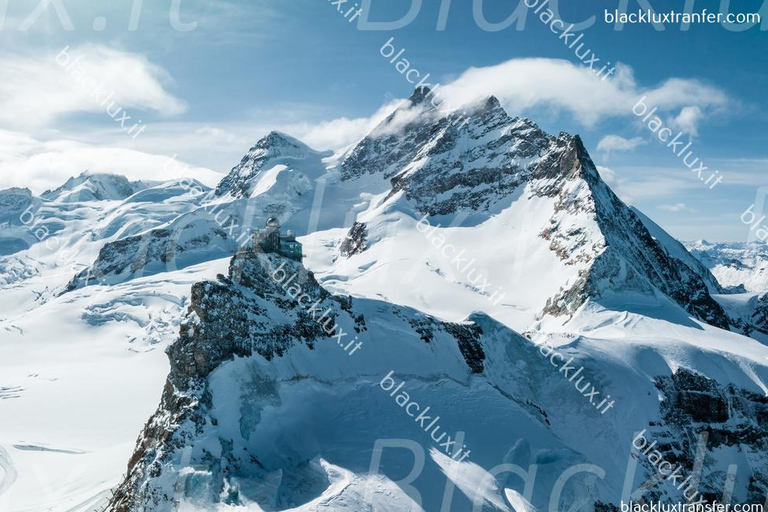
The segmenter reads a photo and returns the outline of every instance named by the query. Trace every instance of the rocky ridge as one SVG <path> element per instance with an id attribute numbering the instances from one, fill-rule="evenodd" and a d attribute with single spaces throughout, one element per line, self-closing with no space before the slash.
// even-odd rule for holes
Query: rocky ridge
<path id="1" fill-rule="evenodd" d="M 111 499 L 110 510 L 124 512 L 147 508 L 157 511 L 171 510 L 180 499 L 198 499 L 211 503 L 247 504 L 257 496 L 277 507 L 280 492 L 269 496 L 260 492 L 245 492 L 244 481 L 251 481 L 250 487 L 270 487 L 274 474 L 258 459 L 247 429 L 256 427 L 260 413 L 246 414 L 245 409 L 258 409 L 278 399 L 274 387 L 278 385 L 265 375 L 253 375 L 259 383 L 258 394 L 240 396 L 241 414 L 239 426 L 230 424 L 230 418 L 218 417 L 215 393 L 211 390 L 212 374 L 218 369 L 236 360 L 249 361 L 255 359 L 274 362 L 303 347 L 314 352 L 321 346 L 349 358 L 353 356 L 334 340 L 340 328 L 367 344 L 371 342 L 367 316 L 353 298 L 330 295 L 301 264 L 275 255 L 242 251 L 232 259 L 228 276 L 220 275 L 217 282 L 201 282 L 193 286 L 190 307 L 181 326 L 179 339 L 167 349 L 171 368 L 160 405 L 141 435 L 128 467 L 128 475 Z M 378 314 L 377 322 L 387 319 L 406 331 L 414 344 L 453 344 L 454 353 L 461 358 L 467 373 L 482 373 L 485 355 L 478 340 L 483 330 L 476 325 L 443 323 L 414 311 L 386 304 L 371 304 L 364 311 L 374 307 Z M 194 476 L 185 477 L 175 472 L 185 450 L 193 454 L 182 463 L 205 469 L 204 489 L 192 490 Z M 292 469 L 298 474 L 284 478 L 303 478 L 320 485 L 327 480 L 314 466 L 300 464 Z M 312 308 L 296 300 L 302 293 L 311 297 Z M 241 433 L 233 439 L 226 438 L 232 428 Z M 204 438 L 219 439 L 210 446 Z"/>

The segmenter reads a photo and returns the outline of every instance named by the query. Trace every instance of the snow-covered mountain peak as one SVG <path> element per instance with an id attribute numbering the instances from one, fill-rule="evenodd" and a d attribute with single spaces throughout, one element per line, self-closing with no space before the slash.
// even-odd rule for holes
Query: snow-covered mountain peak
<path id="1" fill-rule="evenodd" d="M 444 112 L 436 108 L 437 100 L 427 88 L 418 88 L 407 101 L 402 104 L 367 135 L 357 145 L 346 157 L 344 162 L 347 166 L 354 165 L 361 156 L 374 157 L 386 151 L 395 149 L 404 156 L 410 156 L 433 138 L 441 136 L 446 130 L 452 127 L 465 132 L 467 121 L 460 127 L 456 128 L 463 117 L 465 121 L 475 120 L 486 112 L 484 101 L 469 105 L 461 111 Z M 369 173 L 379 172 L 373 170 Z"/>
<path id="2" fill-rule="evenodd" d="M 235 198 L 249 198 L 256 188 L 260 177 L 263 173 L 279 166 L 288 168 L 309 166 L 323 170 L 322 158 L 330 156 L 332 152 L 323 152 L 317 151 L 295 138 L 277 131 L 272 131 L 256 143 L 243 158 L 218 185 L 216 189 L 216 196 L 222 196 L 229 194 Z"/>
<path id="3" fill-rule="evenodd" d="M 0 225 L 19 225 L 30 220 L 21 218 L 25 216 L 23 212 L 29 208 L 33 203 L 39 203 L 39 199 L 36 198 L 28 188 L 9 188 L 11 189 L 0 190 Z M 0 240 L 4 239 L 3 235 L 0 231 Z M 0 250 L 0 255 L 5 251 Z"/>
<path id="4" fill-rule="evenodd" d="M 284 133 L 277 131 L 272 131 L 257 142 L 252 150 L 262 151 L 264 155 L 268 155 L 273 157 L 288 156 L 299 158 L 303 158 L 308 154 L 314 152 L 311 148 L 299 140 Z"/>
<path id="5" fill-rule="evenodd" d="M 424 92 L 418 91 L 412 96 L 422 100 L 416 107 L 410 102 L 405 103 L 377 127 L 347 154 L 341 165 L 342 180 L 355 180 L 367 175 L 376 175 L 390 182 L 393 194 L 403 190 L 407 198 L 417 203 L 417 210 L 423 213 L 445 215 L 461 210 L 484 212 L 526 181 L 532 162 L 548 149 L 555 139 L 544 132 L 528 119 L 510 117 L 495 97 L 490 96 L 457 110 L 446 113 L 423 107 Z"/>
<path id="6" fill-rule="evenodd" d="M 432 252 L 429 239 L 422 243 L 417 232 L 409 239 L 412 223 L 424 215 L 432 225 L 452 226 L 436 230 L 440 237 L 471 239 L 471 259 L 483 272 L 456 276 L 450 260 L 430 259 L 425 272 L 436 272 L 461 289 L 476 289 L 479 276 L 507 292 L 508 306 L 499 308 L 497 318 L 508 318 L 508 325 L 524 330 L 530 327 L 531 315 L 518 320 L 520 310 L 567 319 L 589 300 L 610 306 L 617 292 L 636 294 L 653 303 L 660 291 L 698 318 L 723 328 L 729 324 L 723 310 L 707 293 L 719 289 L 713 277 L 680 247 L 651 234 L 640 218 L 615 195 L 600 176 L 581 138 L 564 132 L 550 136 L 528 118 L 509 116 L 495 97 L 488 97 L 447 114 L 407 102 L 347 153 L 339 167 L 340 180 L 352 190 L 367 186 L 366 192 L 383 195 L 358 215 L 350 233 L 358 250 L 345 270 L 343 261 L 327 269 L 328 276 L 351 274 L 340 288 L 354 293 L 356 269 L 376 268 L 378 245 L 384 241 L 403 258 L 405 268 L 423 266 L 423 254 Z M 544 261 L 554 277 L 551 282 L 521 283 L 523 272 L 540 273 Z M 417 306 L 425 302 L 423 294 L 409 298 L 394 290 L 401 303 Z M 538 296 L 527 292 L 510 299 L 511 288 L 529 289 L 529 284 L 537 286 Z M 477 309 L 494 308 L 484 302 L 493 294 L 485 287 L 486 294 L 478 293 Z M 512 282 L 508 272 L 493 272 L 511 266 L 516 269 Z M 423 105 L 426 91 L 416 91 L 413 96 Z M 406 222 L 393 233 L 393 217 Z M 418 270 L 402 270 L 412 279 Z M 461 233 L 459 228 L 472 228 L 472 235 Z M 431 234 L 432 245 L 443 239 Z M 362 280 L 371 280 L 372 271 Z M 531 260 L 526 254 L 539 254 Z"/>
<path id="7" fill-rule="evenodd" d="M 31 190 L 27 188 L 22 188 L 15 187 L 7 189 L 0 190 L 0 211 L 15 209 L 24 203 L 28 203 L 33 197 Z"/>
<path id="8" fill-rule="evenodd" d="M 45 191 L 40 197 L 48 201 L 64 203 L 95 201 L 124 200 L 139 191 L 147 188 L 154 184 L 140 181 L 129 181 L 125 176 L 117 174 L 97 173 L 86 171 L 77 176 L 70 178 L 66 183 L 54 190 Z"/>
<path id="9" fill-rule="evenodd" d="M 511 118 L 503 107 L 500 101 L 496 97 L 491 95 L 467 104 L 456 112 L 462 117 L 486 119 L 494 116 L 505 121 L 510 124 L 514 123 L 519 118 Z"/>
<path id="10" fill-rule="evenodd" d="M 185 509 L 186 501 L 201 509 L 261 510 L 419 510 L 396 483 L 368 472 L 377 439 L 413 439 L 425 447 L 459 431 L 473 452 L 464 469 L 540 465 L 532 503 L 539 510 L 550 504 L 549 490 L 570 467 L 587 462 L 606 469 L 600 484 L 573 474 L 557 510 L 566 510 L 582 488 L 587 509 L 614 510 L 597 502 L 619 503 L 632 437 L 645 428 L 690 473 L 698 448 L 690 443 L 700 431 L 711 435 L 706 461 L 698 468 L 703 495 L 727 478 L 720 462 L 740 461 L 734 497 L 748 501 L 768 487 L 762 468 L 767 465 L 765 345 L 727 329 L 749 334 L 754 325 L 768 326 L 768 296 L 725 294 L 709 271 L 763 291 L 767 246 L 711 247 L 705 241 L 692 246 L 704 265 L 651 220 L 624 204 L 600 177 L 579 135 L 548 135 L 527 117 L 511 117 L 492 96 L 446 114 L 431 104 L 429 90 L 421 90 L 358 144 L 332 159 L 277 131 L 260 140 L 219 186 L 220 196 L 211 200 L 208 188 L 187 179 L 147 187 L 120 201 L 83 201 L 84 193 L 112 183 L 104 175 L 74 178 L 48 201 L 20 188 L 0 192 L 0 281 L 3 316 L 0 369 L 11 390 L 4 437 L 25 443 L 3 446 L 21 469 L 15 496 L 38 485 L 33 467 L 56 466 L 55 489 L 65 489 L 66 509 L 92 495 L 115 511 Z M 253 232 L 272 216 L 298 235 L 303 247 L 303 262 L 247 250 Z M 440 432 L 414 430 L 414 419 L 380 384 L 393 373 L 412 397 L 440 416 Z M 462 490 L 469 480 L 430 463 L 414 485 L 424 498 L 424 510 L 439 510 L 448 478 Z M 30 426 L 39 421 L 39 410 L 67 429 L 35 434 L 37 443 L 82 450 L 82 454 L 27 448 Z M 159 408 L 146 427 L 124 474 L 130 444 L 157 398 L 168 367 L 159 349 L 174 341 L 168 352 L 170 372 Z M 585 369 L 578 382 L 560 377 L 539 343 L 556 346 L 557 355 Z M 674 488 L 654 480 L 655 469 L 638 460 L 637 482 L 678 501 Z M 74 456 L 87 468 L 88 486 L 66 480 Z M 513 474 L 498 477 L 498 489 L 521 489 L 521 480 Z M 457 493 L 452 510 L 471 510 L 474 498 Z M 388 467 L 387 474 L 407 475 L 413 465 L 409 461 Z M 111 438 L 88 439 L 95 426 Z M 599 404 L 615 402 L 615 410 L 598 412 Z"/>
<path id="11" fill-rule="evenodd" d="M 418 86 L 414 91 L 408 99 L 408 100 L 412 106 L 419 105 L 427 103 L 432 101 L 432 96 L 433 92 L 430 87 L 424 86 Z"/>
<path id="12" fill-rule="evenodd" d="M 591 463 L 605 471 L 598 484 L 573 470 L 556 510 L 565 510 L 582 488 L 590 510 L 615 510 L 625 484 L 628 447 L 639 430 L 665 442 L 658 449 L 687 473 L 701 472 L 701 494 L 713 496 L 723 478 L 722 465 L 708 457 L 697 465 L 695 438 L 702 432 L 716 431 L 706 453 L 738 453 L 740 468 L 736 497 L 742 501 L 762 499 L 765 478 L 756 468 L 764 467 L 768 436 L 761 427 L 765 416 L 764 367 L 740 373 L 759 344 L 747 339 L 740 353 L 725 353 L 692 345 L 709 335 L 724 341 L 728 335 L 709 327 L 694 329 L 679 325 L 668 350 L 645 340 L 612 339 L 608 349 L 605 339 L 576 338 L 554 350 L 546 344 L 538 346 L 480 312 L 460 323 L 445 322 L 415 310 L 379 300 L 330 294 L 301 263 L 244 250 L 231 260 L 228 275 L 196 283 L 176 340 L 167 350 L 171 368 L 158 407 L 142 431 L 124 477 L 111 496 L 107 509 L 114 512 L 192 510 L 289 510 L 297 512 L 364 510 L 438 510 L 447 481 L 463 491 L 446 510 L 471 510 L 475 495 L 460 486 L 468 479 L 439 465 L 440 460 L 471 468 L 492 468 L 501 463 L 523 465 L 543 460 L 537 478 L 544 482 L 529 498 L 539 511 L 552 502 L 550 486 L 578 464 Z M 408 504 L 386 475 L 405 474 L 413 464 L 396 458 L 375 481 L 365 479 L 380 439 L 426 441 L 438 466 L 427 465 L 416 483 L 423 506 Z M 630 475 L 652 492 L 679 501 L 680 490 L 658 479 L 651 463 L 642 458 Z M 491 474 L 499 485 L 481 491 L 496 510 L 507 510 L 494 489 L 520 487 L 519 479 Z M 553 378 L 554 353 L 567 362 L 564 378 Z M 580 364 L 587 375 L 574 383 L 566 376 Z M 594 401 L 578 386 L 587 378 Z M 434 422 L 422 432 L 420 419 Z M 459 428 L 461 441 L 450 442 Z M 632 343 L 647 344 L 639 353 Z"/>

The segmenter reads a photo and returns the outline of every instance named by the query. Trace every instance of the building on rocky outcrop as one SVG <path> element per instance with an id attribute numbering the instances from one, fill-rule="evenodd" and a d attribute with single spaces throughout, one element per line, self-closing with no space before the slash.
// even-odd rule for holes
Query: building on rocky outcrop
<path id="1" fill-rule="evenodd" d="M 276 253 L 296 261 L 302 261 L 303 256 L 302 251 L 302 244 L 296 240 L 295 234 L 289 229 L 285 235 L 281 235 L 280 228 L 280 223 L 278 219 L 272 217 L 267 220 L 265 229 L 255 230 L 252 234 L 252 242 L 251 249 L 257 252 L 272 253 Z"/>

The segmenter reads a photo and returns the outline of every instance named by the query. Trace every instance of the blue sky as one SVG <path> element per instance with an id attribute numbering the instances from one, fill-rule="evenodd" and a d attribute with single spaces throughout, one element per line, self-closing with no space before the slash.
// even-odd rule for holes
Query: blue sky
<path id="1" fill-rule="evenodd" d="M 720 25 L 665 26 L 663 32 L 648 25 L 625 25 L 622 30 L 603 21 L 603 9 L 617 10 L 621 0 L 551 1 L 563 22 L 585 24 L 583 41 L 603 63 L 619 64 L 615 76 L 596 84 L 571 50 L 532 12 L 521 27 L 519 18 L 503 23 L 521 4 L 516 0 L 358 0 L 367 8 L 359 23 L 348 23 L 329 0 L 231 0 L 143 2 L 139 0 L 120 0 L 104 5 L 90 1 L 62 0 L 34 14 L 38 2 L 9 2 L 0 34 L 0 186 L 29 185 L 39 192 L 86 168 L 154 178 L 167 170 L 170 157 L 199 172 L 227 172 L 261 135 L 279 128 L 321 149 L 337 148 L 362 135 L 395 100 L 409 96 L 413 86 L 379 52 L 389 38 L 415 68 L 449 87 L 451 103 L 487 93 L 497 94 L 511 115 L 527 115 L 547 131 L 580 133 L 596 163 L 619 194 L 681 239 L 744 240 L 748 231 L 738 218 L 755 200 L 759 187 L 768 186 L 767 102 L 768 78 L 768 22 L 738 32 Z M 645 94 L 661 105 L 660 118 L 692 141 L 693 154 L 721 173 L 724 181 L 711 191 L 631 112 L 635 100 Z M 125 111 L 148 127 L 138 138 L 127 136 L 92 98 L 85 97 L 55 58 L 67 46 L 71 57 L 80 56 L 94 80 L 105 80 Z M 648 0 L 659 12 L 682 11 L 686 0 Z M 738 12 L 759 12 L 768 19 L 762 0 L 738 0 Z M 395 22 L 410 11 L 415 19 L 383 30 L 369 30 L 369 23 Z M 719 11 L 719 0 L 694 0 L 693 10 Z M 629 0 L 629 11 L 641 7 L 637 0 Z M 174 2 L 179 15 L 170 15 Z M 483 30 L 496 23 L 496 31 Z"/>

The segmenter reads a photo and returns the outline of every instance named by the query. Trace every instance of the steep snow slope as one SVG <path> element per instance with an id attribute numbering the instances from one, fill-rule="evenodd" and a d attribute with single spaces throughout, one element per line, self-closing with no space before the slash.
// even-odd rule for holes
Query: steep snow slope
<path id="1" fill-rule="evenodd" d="M 494 97 L 450 115 L 441 115 L 419 92 L 340 159 L 337 168 L 332 168 L 351 189 L 361 180 L 378 185 L 371 200 L 354 218 L 367 233 L 366 249 L 348 258 L 340 258 L 339 248 L 347 234 L 340 230 L 314 233 L 306 237 L 310 266 L 331 288 L 364 295 L 374 294 L 439 315 L 446 312 L 461 317 L 476 309 L 486 311 L 518 330 L 526 330 L 532 321 L 549 314 L 566 320 L 588 299 L 616 303 L 617 296 L 626 301 L 620 308 L 656 302 L 663 293 L 696 317 L 723 328 L 728 326 L 727 316 L 706 290 L 717 285 L 704 268 L 688 266 L 695 261 L 680 247 L 666 246 L 650 233 L 639 217 L 616 197 L 601 178 L 578 137 L 562 133 L 557 137 L 546 135 L 529 120 L 509 117 Z M 460 309 L 445 309 L 449 289 Z"/>
<path id="2" fill-rule="evenodd" d="M 313 150 L 298 140 L 283 133 L 277 132 L 271 132 L 252 147 L 242 160 L 219 184 L 216 189 L 216 195 L 220 196 L 227 195 L 237 198 L 249 198 L 263 193 L 268 187 L 266 181 L 276 182 L 282 170 L 298 167 L 311 168 L 312 164 L 321 169 L 320 160 L 323 156 L 331 156 Z M 287 192 L 288 179 L 284 176 L 280 179 L 284 182 L 280 192 Z M 319 176 L 311 174 L 302 181 L 308 181 Z M 262 182 L 264 173 L 271 173 L 271 177 Z M 301 184 L 301 177 L 292 184 L 298 188 Z"/>
<path id="3" fill-rule="evenodd" d="M 180 336 L 169 351 L 171 370 L 160 406 L 141 435 L 126 478 L 111 503 L 110 510 L 173 510 L 175 502 L 194 509 L 247 510 L 400 510 L 408 500 L 394 484 L 409 473 L 404 487 L 425 510 L 441 510 L 448 476 L 451 499 L 442 510 L 470 510 L 474 498 L 488 510 L 510 510 L 501 496 L 501 489 L 511 488 L 539 508 L 591 510 L 595 503 L 616 503 L 646 482 L 656 499 L 679 500 L 681 495 L 670 483 L 652 484 L 653 466 L 630 455 L 631 439 L 643 428 L 669 443 L 665 453 L 693 469 L 696 446 L 688 437 L 705 427 L 723 430 L 710 444 L 712 450 L 734 450 L 744 454 L 736 478 L 739 501 L 760 499 L 768 484 L 758 468 L 765 467 L 768 432 L 764 428 L 766 380 L 765 346 L 705 325 L 665 327 L 664 338 L 622 340 L 553 335 L 540 340 L 581 365 L 593 388 L 612 395 L 617 409 L 603 414 L 562 375 L 540 348 L 482 313 L 463 323 L 447 324 L 412 310 L 377 301 L 328 295 L 299 264 L 271 255 L 245 253 L 231 262 L 229 276 L 196 284 Z M 722 459 L 702 463 L 702 492 L 720 492 Z M 364 343 L 358 352 L 349 354 L 333 335 L 343 331 Z M 399 441 L 389 445 L 386 467 L 378 468 L 382 455 L 375 447 L 386 439 Z M 738 350 L 726 350 L 728 338 L 742 341 Z M 428 426 L 415 415 L 429 412 Z M 727 390 L 711 378 L 731 383 Z M 509 472 L 519 470 L 528 482 Z M 637 334 L 625 325 L 621 332 Z M 423 510 L 411 504 L 405 510 Z"/>
<path id="4" fill-rule="evenodd" d="M 111 488 L 118 483 L 137 432 L 156 402 L 168 366 L 162 349 L 174 338 L 192 283 L 213 276 L 227 267 L 214 260 L 179 272 L 170 265 L 159 278 L 137 278 L 121 286 L 91 286 L 88 290 L 59 295 L 76 272 L 93 261 L 104 243 L 161 225 L 193 207 L 197 201 L 185 183 L 174 181 L 146 188 L 122 200 L 93 200 L 93 195 L 69 196 L 66 203 L 40 198 L 21 190 L 0 191 L 0 198 L 20 200 L 0 200 L 0 213 L 8 222 L 0 232 L 0 244 L 7 256 L 0 257 L 0 413 L 0 452 L 3 456 L 3 491 L 0 495 L 0 511 L 91 511 L 104 504 Z M 4 478 L 7 470 L 13 471 L 13 481 Z"/>
<path id="5" fill-rule="evenodd" d="M 700 261 L 695 253 L 693 254 L 680 242 L 675 239 L 649 218 L 632 206 L 632 211 L 643 223 L 653 237 L 664 249 L 671 256 L 681 261 L 699 275 L 707 286 L 708 291 L 713 294 L 720 294 L 725 292 L 717 278 L 710 272 L 710 268 Z"/>
<path id="6" fill-rule="evenodd" d="M 494 97 L 445 116 L 428 101 L 429 90 L 417 90 L 415 94 L 360 142 L 338 156 L 321 153 L 286 135 L 274 132 L 259 141 L 198 208 L 139 238 L 125 239 L 103 248 L 96 263 L 71 283 L 71 288 L 81 287 L 93 275 L 115 282 L 139 269 L 127 264 L 143 254 L 142 267 L 151 273 L 163 268 L 168 257 L 195 262 L 218 257 L 247 241 L 250 231 L 274 216 L 299 235 L 312 232 L 305 240 L 310 267 L 333 289 L 383 295 L 414 307 L 433 307 L 432 314 L 452 313 L 426 295 L 443 294 L 445 287 L 458 289 L 459 317 L 490 308 L 499 319 L 522 331 L 544 314 L 566 320 L 588 299 L 610 301 L 619 294 L 630 301 L 625 307 L 656 301 L 658 295 L 666 295 L 695 317 L 724 328 L 729 322 L 721 306 L 710 297 L 708 290 L 719 291 L 713 277 L 682 249 L 663 237 L 659 227 L 653 237 L 639 217 L 610 191 L 598 174 L 579 138 L 563 133 L 556 137 L 545 134 L 529 119 L 510 118 Z M 350 227 L 368 236 L 366 245 L 339 259 Z M 421 234 L 415 221 L 426 215 L 425 222 L 441 227 Z M 454 246 L 450 234 L 462 232 L 465 240 Z M 373 291 L 367 282 L 387 283 Z M 440 286 L 419 282 L 436 280 L 446 281 Z M 464 248 L 468 258 L 454 256 Z"/>
<path id="7" fill-rule="evenodd" d="M 701 488 L 721 494 L 728 460 L 738 462 L 737 499 L 764 497 L 766 346 L 712 326 L 728 324 L 724 311 L 711 297 L 718 284 L 668 235 L 622 203 L 601 180 L 578 136 L 544 134 L 531 120 L 509 117 L 492 97 L 449 116 L 432 109 L 422 89 L 361 142 L 334 156 L 319 152 L 281 133 L 262 138 L 214 191 L 189 180 L 150 185 L 132 193 L 89 195 L 92 187 L 73 185 L 78 194 L 45 199 L 20 189 L 0 192 L 3 219 L 0 291 L 3 364 L 15 369 L 0 384 L 0 410 L 18 418 L 0 431 L 0 458 L 13 461 L 15 481 L 0 497 L 2 510 L 90 510 L 107 502 L 107 489 L 121 480 L 134 438 L 158 398 L 167 367 L 159 350 L 175 337 L 193 283 L 192 308 L 172 349 L 170 382 L 118 493 L 119 499 L 145 498 L 137 489 L 209 504 L 261 503 L 266 510 L 364 510 L 373 500 L 381 510 L 418 509 L 406 478 L 420 452 L 429 456 L 415 486 L 427 510 L 440 509 L 448 474 L 455 499 L 452 510 L 468 510 L 477 488 L 489 509 L 504 510 L 504 486 L 544 510 L 563 471 L 577 463 L 597 464 L 606 475 L 576 474 L 556 501 L 589 509 L 597 501 L 618 502 L 628 477 L 633 490 L 653 476 L 653 468 L 628 453 L 633 433 L 645 429 L 665 441 L 665 455 L 694 467 L 696 433 L 715 427 Z M 231 254 L 271 215 L 304 237 L 306 263 L 324 287 L 356 298 L 332 297 L 316 288 L 336 314 L 366 345 L 350 357 L 316 328 L 296 305 L 251 265 L 252 284 L 240 276 L 218 277 Z M 463 432 L 472 456 L 461 464 L 429 451 L 430 437 L 377 385 L 393 369 L 414 399 L 439 411 L 446 431 Z M 602 416 L 534 345 L 509 327 L 574 359 L 604 395 L 612 395 L 616 407 Z M 488 475 L 501 462 L 539 468 L 531 493 L 517 475 Z M 409 448 L 385 448 L 379 473 L 371 468 L 376 440 L 401 437 Z M 38 365 L 57 380 L 45 387 L 23 372 Z M 680 498 L 669 485 L 649 486 L 653 497 Z M 38 415 L 47 410 L 65 427 L 58 434 Z M 69 471 L 75 455 L 84 460 L 84 473 Z M 469 347 L 484 357 L 467 359 L 462 351 Z M 644 467 L 627 477 L 632 460 Z M 31 205 L 31 226 L 20 215 Z M 738 308 L 715 294 L 730 313 Z"/>

